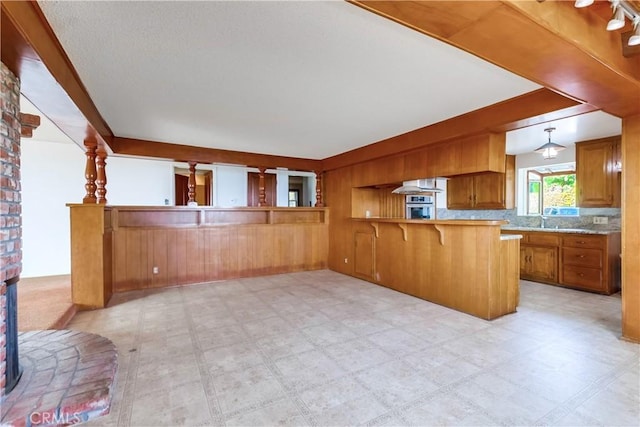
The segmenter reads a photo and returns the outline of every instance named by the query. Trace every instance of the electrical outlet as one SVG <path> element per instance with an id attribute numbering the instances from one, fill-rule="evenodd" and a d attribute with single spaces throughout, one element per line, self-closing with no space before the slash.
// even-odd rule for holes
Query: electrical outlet
<path id="1" fill-rule="evenodd" d="M 159 274 L 159 268 L 156 266 L 154 266 L 152 270 L 153 274 Z"/>
<path id="2" fill-rule="evenodd" d="M 608 217 L 600 217 L 596 216 L 594 217 L 593 218 L 593 223 L 596 224 L 608 224 Z"/>
<path id="3" fill-rule="evenodd" d="M 348 258 L 344 258 L 344 263 L 347 264 L 348 264 Z"/>

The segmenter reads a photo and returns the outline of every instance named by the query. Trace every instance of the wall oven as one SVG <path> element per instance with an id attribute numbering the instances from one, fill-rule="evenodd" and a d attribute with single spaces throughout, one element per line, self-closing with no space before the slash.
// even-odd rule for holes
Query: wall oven
<path id="1" fill-rule="evenodd" d="M 406 199 L 406 219 L 435 219 L 435 201 L 433 196 L 413 195 L 408 195 Z"/>

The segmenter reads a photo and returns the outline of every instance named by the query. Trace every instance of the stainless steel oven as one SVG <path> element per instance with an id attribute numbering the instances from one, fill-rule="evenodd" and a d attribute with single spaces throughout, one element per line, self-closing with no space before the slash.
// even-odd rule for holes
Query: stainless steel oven
<path id="1" fill-rule="evenodd" d="M 406 201 L 406 219 L 435 219 L 435 202 L 433 196 L 413 195 L 408 195 Z"/>

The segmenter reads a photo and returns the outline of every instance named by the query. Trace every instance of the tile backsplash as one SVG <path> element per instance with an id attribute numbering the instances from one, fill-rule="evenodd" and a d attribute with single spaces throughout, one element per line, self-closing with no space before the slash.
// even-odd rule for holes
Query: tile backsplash
<path id="1" fill-rule="evenodd" d="M 621 210 L 618 208 L 580 208 L 580 215 L 576 217 L 562 217 L 546 216 L 546 226 L 549 228 L 577 228 L 597 230 L 619 230 L 621 222 Z M 437 219 L 481 219 L 508 220 L 510 224 L 514 226 L 535 227 L 539 226 L 541 221 L 540 216 L 517 216 L 516 209 L 506 210 L 452 210 L 437 208 Z M 608 224 L 593 224 L 593 218 L 596 217 L 607 217 Z"/>

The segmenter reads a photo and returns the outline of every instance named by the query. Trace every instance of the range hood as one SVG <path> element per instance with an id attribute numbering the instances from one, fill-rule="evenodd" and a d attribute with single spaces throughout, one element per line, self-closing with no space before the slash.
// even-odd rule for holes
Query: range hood
<path id="1" fill-rule="evenodd" d="M 404 181 L 402 186 L 395 189 L 391 192 L 397 194 L 412 195 L 432 193 L 442 192 L 444 190 L 437 187 L 436 178 L 429 178 L 427 179 L 423 179 L 408 181 Z"/>

